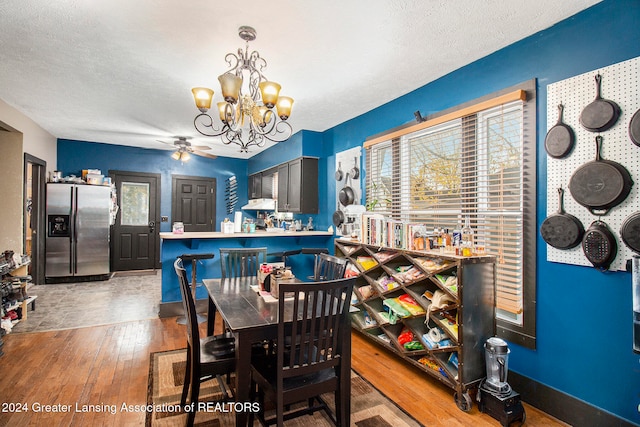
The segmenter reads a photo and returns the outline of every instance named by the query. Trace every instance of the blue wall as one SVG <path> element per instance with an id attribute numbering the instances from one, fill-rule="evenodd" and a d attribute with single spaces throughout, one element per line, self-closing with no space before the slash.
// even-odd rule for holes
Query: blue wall
<path id="1" fill-rule="evenodd" d="M 546 218 L 546 154 L 543 143 L 547 127 L 546 119 L 547 85 L 588 71 L 640 56 L 640 0 L 607 0 L 556 25 L 466 66 L 387 104 L 326 131 L 320 137 L 314 132 L 299 131 L 290 139 L 247 161 L 228 159 L 207 160 L 198 158 L 186 167 L 170 159 L 165 151 L 118 148 L 60 141 L 58 150 L 59 168 L 66 173 L 78 173 L 82 168 L 120 169 L 163 173 L 163 194 L 170 188 L 170 173 L 218 177 L 218 211 L 223 210 L 223 180 L 232 173 L 238 176 L 240 188 L 246 188 L 246 175 L 302 155 L 316 156 L 307 152 L 307 135 L 320 158 L 320 217 L 316 222 L 330 224 L 335 202 L 335 180 L 329 178 L 335 166 L 335 153 L 361 145 L 367 137 L 412 121 L 414 111 L 419 110 L 425 116 L 534 78 L 538 80 L 538 164 L 537 227 Z M 602 273 L 592 268 L 546 262 L 546 243 L 539 237 L 537 243 L 537 348 L 533 351 L 511 343 L 510 369 L 530 378 L 634 423 L 640 424 L 640 357 L 632 352 L 631 274 L 620 272 Z M 170 214 L 170 197 L 163 196 L 162 214 Z M 636 178 L 640 171 L 630 171 Z"/>
<path id="2" fill-rule="evenodd" d="M 512 343 L 509 369 L 640 425 L 640 356 L 632 352 L 631 275 L 623 272 L 602 273 L 593 268 L 546 262 L 546 243 L 538 236 L 537 247 L 537 350 L 530 350 Z M 547 85 L 588 71 L 640 56 L 640 0 L 612 0 L 603 2 L 554 26 L 468 65 L 408 94 L 325 132 L 326 141 L 332 145 L 334 153 L 361 145 L 367 137 L 415 120 L 412 113 L 419 109 L 424 116 L 446 109 L 533 78 L 538 82 L 537 172 L 538 176 L 537 217 L 538 229 L 546 215 L 546 153 L 543 146 L 547 127 L 546 119 Z M 335 196 L 335 182 L 327 180 L 331 201 Z M 631 171 L 638 185 L 639 171 Z"/>
<path id="3" fill-rule="evenodd" d="M 74 174 L 80 177 L 82 169 L 100 169 L 104 175 L 108 175 L 109 170 L 131 171 L 161 174 L 161 204 L 160 215 L 169 216 L 169 222 L 161 223 L 160 231 L 171 231 L 171 196 L 172 174 L 216 178 L 216 231 L 219 231 L 219 222 L 229 215 L 226 214 L 226 203 L 224 198 L 225 180 L 232 175 L 236 175 L 238 182 L 238 208 L 247 202 L 247 160 L 218 157 L 216 160 L 197 156 L 192 156 L 188 162 L 182 163 L 171 158 L 171 151 L 136 148 L 97 143 L 93 143 L 60 139 L 58 143 L 57 152 L 58 158 L 57 169 L 63 172 L 64 176 Z"/>

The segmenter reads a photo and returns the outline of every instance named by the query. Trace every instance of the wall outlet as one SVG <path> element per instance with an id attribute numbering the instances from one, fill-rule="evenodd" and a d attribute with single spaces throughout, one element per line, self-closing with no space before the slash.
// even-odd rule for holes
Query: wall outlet
<path id="1" fill-rule="evenodd" d="M 168 216 L 161 216 L 161 222 L 168 222 Z"/>

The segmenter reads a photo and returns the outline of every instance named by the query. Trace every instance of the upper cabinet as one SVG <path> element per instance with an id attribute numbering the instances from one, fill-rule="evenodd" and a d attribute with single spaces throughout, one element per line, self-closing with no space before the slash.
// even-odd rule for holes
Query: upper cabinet
<path id="1" fill-rule="evenodd" d="M 278 166 L 278 211 L 309 214 L 318 214 L 318 158 L 303 157 L 285 163 Z"/>
<path id="2" fill-rule="evenodd" d="M 262 198 L 262 172 L 261 172 L 250 175 L 248 181 L 248 200 Z"/>
<path id="3" fill-rule="evenodd" d="M 277 167 L 275 167 L 268 170 L 250 175 L 248 181 L 248 200 L 264 198 L 269 199 L 274 198 L 274 190 L 273 186 L 274 180 L 274 176 L 277 171 Z"/>

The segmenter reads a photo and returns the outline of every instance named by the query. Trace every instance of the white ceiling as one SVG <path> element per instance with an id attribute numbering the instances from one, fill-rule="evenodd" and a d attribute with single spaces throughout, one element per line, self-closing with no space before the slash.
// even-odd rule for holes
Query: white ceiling
<path id="1" fill-rule="evenodd" d="M 211 86 L 219 97 L 218 75 L 226 71 L 225 54 L 245 47 L 236 30 L 242 25 L 253 25 L 259 35 L 249 46 L 267 60 L 266 76 L 282 85 L 282 93 L 296 99 L 290 121 L 295 130 L 323 131 L 407 93 L 469 63 L 554 24 L 598 2 L 594 0 L 360 0 L 246 0 L 241 2 L 200 0 L 2 0 L 0 10 L 0 98 L 57 137 L 62 138 L 152 148 L 167 148 L 155 140 L 172 141 L 175 136 L 191 137 L 192 145 L 211 145 L 210 154 L 246 158 L 235 145 L 226 146 L 211 138 L 200 137 L 192 123 L 197 112 L 189 89 L 195 86 Z M 259 151 L 253 148 L 249 156 Z"/>

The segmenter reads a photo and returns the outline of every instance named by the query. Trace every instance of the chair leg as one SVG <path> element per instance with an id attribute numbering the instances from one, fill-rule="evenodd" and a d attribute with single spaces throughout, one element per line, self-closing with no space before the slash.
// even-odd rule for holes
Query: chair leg
<path id="1" fill-rule="evenodd" d="M 188 415 L 187 426 L 193 426 L 194 424 L 195 416 L 198 408 L 198 404 L 200 385 L 200 374 L 199 369 L 194 369 L 194 374 L 198 374 L 192 378 L 191 391 L 191 397 L 190 402 L 192 406 L 191 410 Z"/>
<path id="2" fill-rule="evenodd" d="M 191 362 L 190 351 L 191 350 L 187 349 L 187 354 L 185 370 L 185 374 L 183 383 L 183 387 L 181 399 L 181 407 L 185 407 L 189 390 L 191 375 Z"/>

